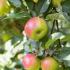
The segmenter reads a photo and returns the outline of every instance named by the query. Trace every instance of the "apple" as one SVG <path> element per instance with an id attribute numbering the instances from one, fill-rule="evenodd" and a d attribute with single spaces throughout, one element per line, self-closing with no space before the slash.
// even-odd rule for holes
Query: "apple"
<path id="1" fill-rule="evenodd" d="M 57 7 L 61 5 L 62 0 L 52 0 L 52 3 L 54 7 Z"/>
<path id="2" fill-rule="evenodd" d="M 40 60 L 33 54 L 26 54 L 23 58 L 22 60 L 22 64 L 25 70 L 39 70 L 40 66 Z"/>
<path id="3" fill-rule="evenodd" d="M 34 3 L 38 3 L 38 0 L 33 0 Z"/>
<path id="4" fill-rule="evenodd" d="M 28 37 L 36 41 L 38 41 L 44 37 L 48 32 L 48 25 L 47 25 L 45 20 L 43 18 L 37 17 L 31 17 L 33 18 L 29 19 L 25 25 L 24 30 L 27 36 Z"/>
<path id="5" fill-rule="evenodd" d="M 10 10 L 10 5 L 8 1 L 6 0 L 0 0 L 0 16 L 6 15 Z"/>
<path id="6" fill-rule="evenodd" d="M 44 58 L 41 62 L 41 66 L 42 70 L 59 70 L 59 64 L 54 58 L 50 57 L 48 57 Z"/>

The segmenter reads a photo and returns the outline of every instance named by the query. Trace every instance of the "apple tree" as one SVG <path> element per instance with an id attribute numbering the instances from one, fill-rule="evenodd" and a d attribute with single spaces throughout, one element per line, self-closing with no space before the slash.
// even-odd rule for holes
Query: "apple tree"
<path id="1" fill-rule="evenodd" d="M 0 70 L 70 70 L 70 0 L 0 0 Z"/>

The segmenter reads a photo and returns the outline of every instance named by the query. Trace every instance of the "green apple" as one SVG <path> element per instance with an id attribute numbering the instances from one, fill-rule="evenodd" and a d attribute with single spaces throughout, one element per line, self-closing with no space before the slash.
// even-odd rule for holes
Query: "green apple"
<path id="1" fill-rule="evenodd" d="M 22 64 L 25 70 L 39 70 L 40 66 L 40 60 L 33 54 L 26 54 L 23 58 L 22 60 Z"/>
<path id="2" fill-rule="evenodd" d="M 57 7 L 61 5 L 62 0 L 52 0 L 52 3 L 54 7 Z"/>
<path id="3" fill-rule="evenodd" d="M 34 3 L 38 3 L 39 0 L 33 0 Z"/>
<path id="4" fill-rule="evenodd" d="M 47 57 L 43 59 L 41 63 L 41 66 L 42 70 L 59 70 L 59 64 L 54 58 L 50 57 Z"/>
<path id="5" fill-rule="evenodd" d="M 10 10 L 10 5 L 8 1 L 6 0 L 0 0 L 0 16 L 6 15 Z"/>
<path id="6" fill-rule="evenodd" d="M 47 25 L 45 20 L 43 18 L 37 17 L 31 17 L 33 18 L 29 19 L 24 28 L 24 30 L 27 36 L 28 37 L 36 41 L 38 41 L 44 37 L 48 32 L 48 25 Z"/>

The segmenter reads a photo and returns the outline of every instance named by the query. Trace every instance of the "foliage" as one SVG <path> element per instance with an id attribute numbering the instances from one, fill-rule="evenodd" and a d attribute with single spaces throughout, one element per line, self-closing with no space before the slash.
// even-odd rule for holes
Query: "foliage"
<path id="1" fill-rule="evenodd" d="M 24 68 L 22 66 L 21 62 L 18 58 L 18 55 L 21 54 L 25 55 L 27 53 L 35 53 L 41 60 L 44 57 L 50 55 L 48 56 L 53 56 L 60 64 L 60 69 L 58 70 L 70 70 L 70 0 L 62 0 L 58 6 L 54 6 L 54 3 L 53 5 L 52 0 L 37 0 L 35 3 L 35 0 L 8 0 L 8 2 L 10 5 L 10 9 L 9 9 L 10 11 L 3 15 L 0 15 L 0 70 L 23 70 Z M 27 21 L 32 17 L 34 16 L 38 16 L 41 17 L 45 19 L 48 26 L 48 35 L 47 35 L 41 39 L 41 40 L 37 42 L 29 38 L 28 39 L 24 31 L 24 27 Z M 2 13 L 1 11 L 0 14 Z"/>

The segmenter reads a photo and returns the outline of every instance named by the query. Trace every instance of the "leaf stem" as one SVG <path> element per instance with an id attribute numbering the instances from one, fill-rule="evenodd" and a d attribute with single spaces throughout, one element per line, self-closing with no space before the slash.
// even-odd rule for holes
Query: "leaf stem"
<path id="1" fill-rule="evenodd" d="M 56 25 L 58 33 L 60 30 L 59 29 L 58 20 L 55 20 Z M 59 47 L 63 47 L 61 45 L 60 39 L 58 39 L 58 43 Z"/>
<path id="2" fill-rule="evenodd" d="M 54 19 L 51 31 L 51 35 L 53 32 L 55 24 L 55 20 Z"/>

